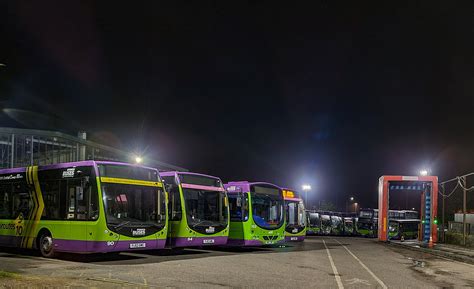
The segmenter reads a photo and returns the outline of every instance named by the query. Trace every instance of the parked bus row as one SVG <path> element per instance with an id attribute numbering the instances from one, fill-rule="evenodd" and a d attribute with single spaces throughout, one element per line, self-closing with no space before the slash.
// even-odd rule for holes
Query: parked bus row
<path id="1" fill-rule="evenodd" d="M 348 213 L 337 212 L 321 211 L 307 211 L 307 235 L 333 235 L 356 236 L 356 214 Z"/>
<path id="2" fill-rule="evenodd" d="M 218 177 L 188 172 L 160 172 L 156 169 L 139 165 L 102 161 L 83 161 L 43 166 L 34 166 L 0 170 L 0 245 L 23 248 L 38 249 L 42 256 L 51 257 L 60 252 L 85 253 L 100 253 L 155 249 L 215 245 L 240 246 L 256 246 L 280 244 L 286 241 L 302 241 L 306 233 L 306 219 L 303 201 L 296 192 L 270 183 L 241 181 L 224 184 Z"/>
<path id="3" fill-rule="evenodd" d="M 358 215 L 350 213 L 315 211 L 307 211 L 307 235 L 337 235 L 350 236 L 377 237 L 378 227 L 378 209 L 360 209 Z M 418 233 L 420 221 L 418 216 L 418 212 L 407 210 L 389 210 L 389 239 L 414 239 L 418 238 Z"/>

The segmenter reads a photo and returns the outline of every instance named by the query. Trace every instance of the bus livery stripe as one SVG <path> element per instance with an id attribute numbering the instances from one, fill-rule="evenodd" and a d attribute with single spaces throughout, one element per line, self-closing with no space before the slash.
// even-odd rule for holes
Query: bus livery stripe
<path id="1" fill-rule="evenodd" d="M 32 223 L 31 228 L 29 239 L 27 244 L 27 248 L 32 248 L 33 246 L 33 242 L 35 238 L 34 234 L 41 218 L 44 208 L 44 201 L 43 201 L 41 189 L 39 184 L 38 175 L 38 167 L 34 166 L 32 170 L 34 190 L 34 194 L 36 198 L 36 205 L 37 205 L 35 213 L 34 218 L 31 223 Z"/>
<path id="2" fill-rule="evenodd" d="M 100 180 L 101 182 L 108 183 L 128 184 L 131 185 L 138 185 L 156 187 L 162 187 L 162 183 L 158 182 L 147 181 L 119 178 L 105 177 L 101 177 Z"/>
<path id="3" fill-rule="evenodd" d="M 21 249 L 26 247 L 26 242 L 29 235 L 29 233 L 31 226 L 31 221 L 33 213 L 35 206 L 29 210 L 27 218 L 23 217 L 23 221 L 25 224 L 24 232 L 21 241 L 21 246 L 20 244 Z M 26 168 L 27 186 L 29 194 L 30 199 L 32 199 L 34 204 L 34 198 L 31 193 L 31 188 L 33 187 L 31 173 L 31 166 L 30 166 Z"/>
<path id="4" fill-rule="evenodd" d="M 26 220 L 27 225 L 23 236 L 21 242 L 21 248 L 32 248 L 35 237 L 34 234 L 39 222 L 44 208 L 44 204 L 39 184 L 38 177 L 38 166 L 32 166 L 27 168 L 27 180 L 28 188 L 30 193 L 30 197 L 33 202 L 33 206 L 30 211 Z"/>

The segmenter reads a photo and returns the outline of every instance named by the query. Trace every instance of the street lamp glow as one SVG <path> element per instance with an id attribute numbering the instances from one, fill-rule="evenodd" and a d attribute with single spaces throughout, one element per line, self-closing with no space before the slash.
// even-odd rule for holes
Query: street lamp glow
<path id="1" fill-rule="evenodd" d="M 138 164 L 142 163 L 143 160 L 142 157 L 138 156 L 135 157 L 135 162 Z"/>
<path id="2" fill-rule="evenodd" d="M 425 170 L 421 170 L 420 173 L 421 176 L 427 176 L 428 175 L 428 171 L 424 169 Z"/>
<path id="3" fill-rule="evenodd" d="M 354 201 L 354 197 L 350 197 L 350 201 Z"/>
<path id="4" fill-rule="evenodd" d="M 302 189 L 303 191 L 307 191 L 311 190 L 311 185 L 305 184 L 303 186 L 302 184 Z"/>

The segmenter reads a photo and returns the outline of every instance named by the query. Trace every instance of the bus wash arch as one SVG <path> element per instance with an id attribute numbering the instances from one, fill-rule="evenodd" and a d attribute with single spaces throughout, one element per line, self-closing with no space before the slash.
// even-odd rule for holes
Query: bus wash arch
<path id="1" fill-rule="evenodd" d="M 379 193 L 378 204 L 379 208 L 378 225 L 378 241 L 389 241 L 388 230 L 389 219 L 388 215 L 389 205 L 389 195 L 397 192 L 392 187 L 398 187 L 398 189 L 409 189 L 416 193 L 420 194 L 421 200 L 420 212 L 421 224 L 421 228 L 419 238 L 422 242 L 430 247 L 437 242 L 437 214 L 438 192 L 438 176 L 390 176 L 386 175 L 379 178 Z"/>

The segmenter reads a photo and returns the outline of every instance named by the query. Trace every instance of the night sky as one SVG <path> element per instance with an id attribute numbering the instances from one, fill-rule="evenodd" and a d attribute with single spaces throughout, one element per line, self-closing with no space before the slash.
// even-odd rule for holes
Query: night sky
<path id="1" fill-rule="evenodd" d="M 352 1 L 347 3 L 332 1 L 314 2 L 310 5 L 267 3 L 235 6 L 225 0 L 210 5 L 201 0 L 193 4 L 161 3 L 157 1 L 102 2 L 88 1 L 1 1 L 0 6 L 0 62 L 8 65 L 0 68 L 1 125 L 6 126 L 57 130 L 75 134 L 79 130 L 87 131 L 91 139 L 200 172 L 220 176 L 224 181 L 237 180 L 269 181 L 284 186 L 299 188 L 303 182 L 313 184 L 312 201 L 329 200 L 343 207 L 348 196 L 354 196 L 364 208 L 375 206 L 378 177 L 385 174 L 412 175 L 427 167 L 442 180 L 474 170 L 474 6 L 472 1 L 425 2 L 380 6 L 367 5 Z"/>

